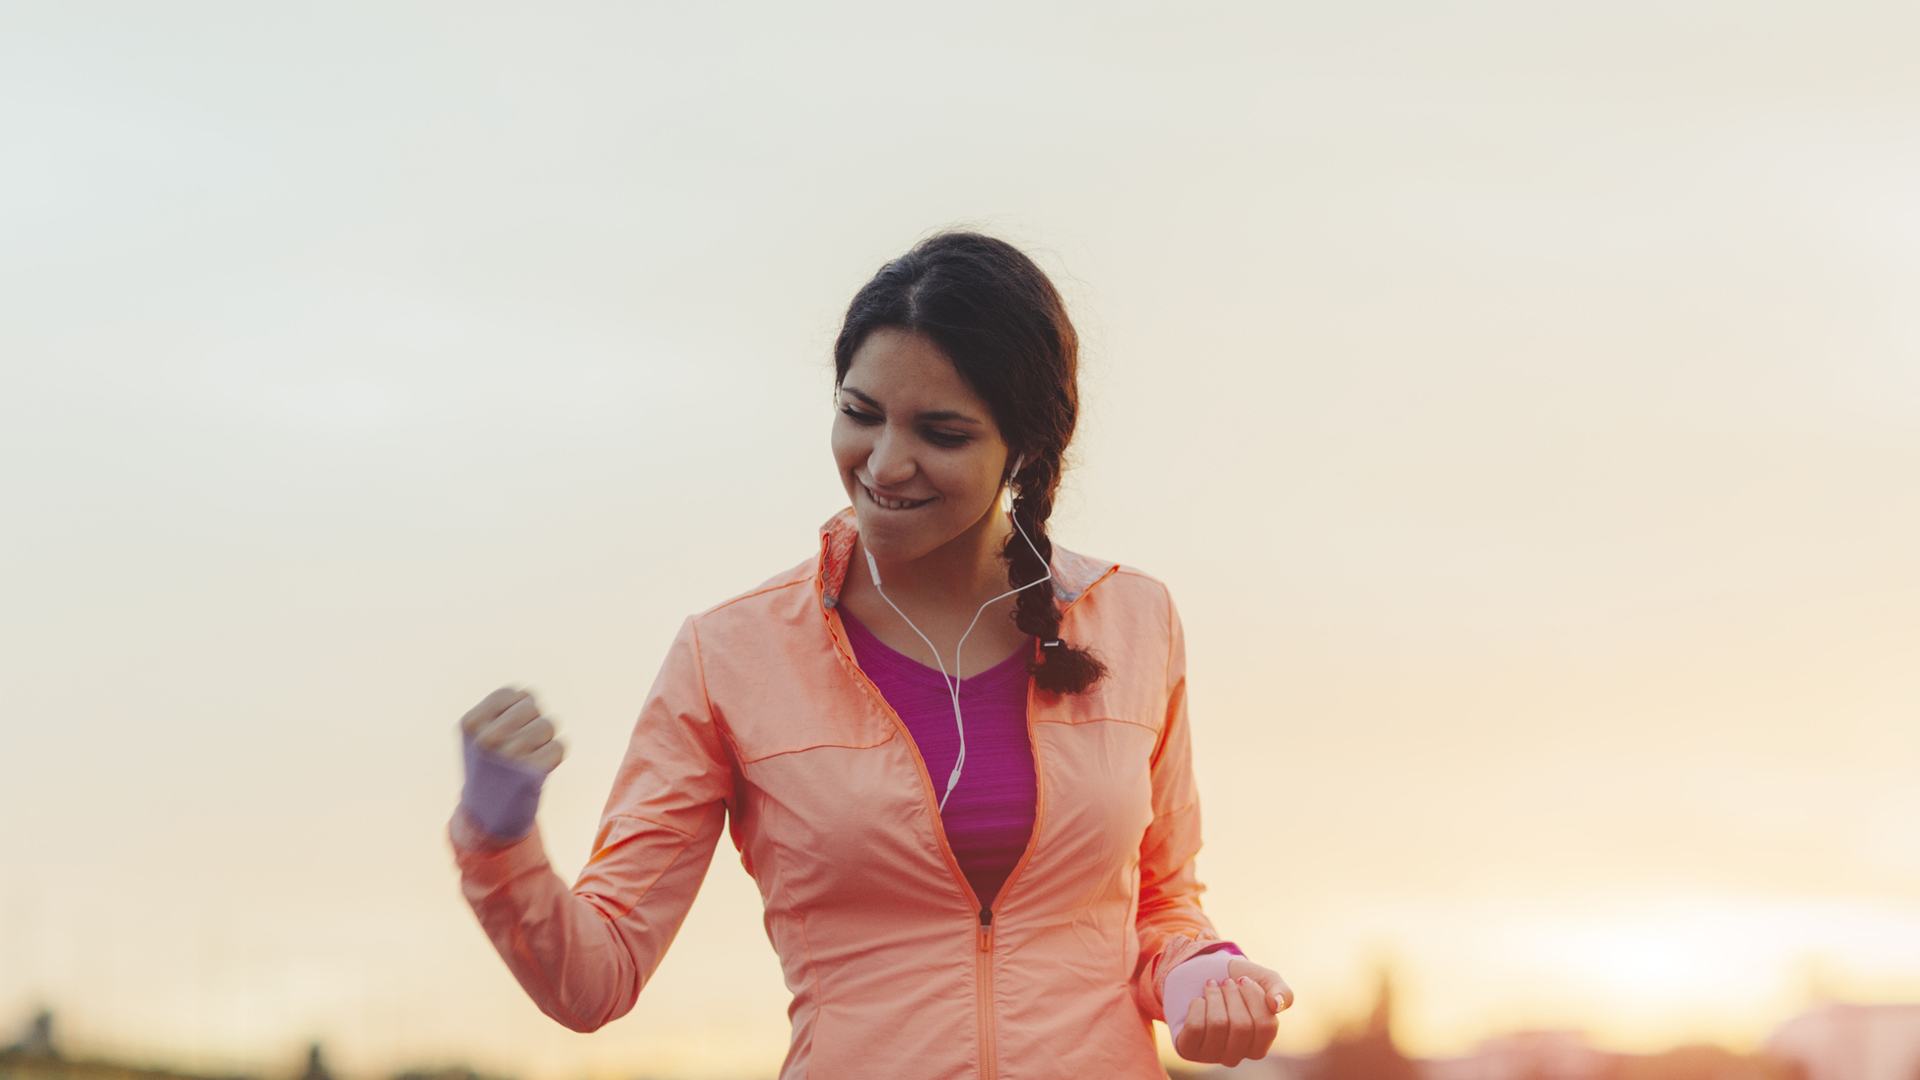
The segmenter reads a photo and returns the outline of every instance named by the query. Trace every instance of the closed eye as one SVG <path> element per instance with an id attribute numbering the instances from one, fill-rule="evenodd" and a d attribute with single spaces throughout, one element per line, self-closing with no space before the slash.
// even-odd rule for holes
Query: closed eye
<path id="1" fill-rule="evenodd" d="M 936 445 L 948 448 L 956 448 L 973 441 L 973 436 L 934 429 L 923 429 L 922 433 L 924 438 Z"/>
<path id="2" fill-rule="evenodd" d="M 840 412 L 855 422 L 864 426 L 878 425 L 884 419 L 879 415 L 861 410 L 851 405 L 842 405 Z"/>

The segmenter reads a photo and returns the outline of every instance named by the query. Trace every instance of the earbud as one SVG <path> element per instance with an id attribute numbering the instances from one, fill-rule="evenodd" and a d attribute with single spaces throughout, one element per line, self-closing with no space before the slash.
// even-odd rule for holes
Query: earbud
<path id="1" fill-rule="evenodd" d="M 1000 506 L 1003 511 L 1011 514 L 1014 498 L 1010 485 L 1024 465 L 1025 455 L 1023 453 L 1017 456 L 1003 483 L 1000 495 Z"/>

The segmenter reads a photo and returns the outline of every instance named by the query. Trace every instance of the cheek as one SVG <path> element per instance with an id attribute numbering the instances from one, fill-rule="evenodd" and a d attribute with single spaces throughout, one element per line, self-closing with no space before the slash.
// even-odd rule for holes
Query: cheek
<path id="1" fill-rule="evenodd" d="M 836 421 L 832 428 L 830 436 L 830 450 L 834 460 L 835 470 L 849 499 L 855 501 L 855 483 L 851 475 L 852 471 L 870 455 L 872 441 L 867 432 L 842 419 Z"/>
<path id="2" fill-rule="evenodd" d="M 945 462 L 936 475 L 930 477 L 958 512 L 962 512 L 970 517 L 984 512 L 992 504 L 998 493 L 998 472 L 983 464 L 984 458 L 969 454 L 962 458 Z"/>
<path id="3" fill-rule="evenodd" d="M 850 470 L 860 462 L 866 453 L 865 440 L 861 439 L 859 431 L 843 420 L 835 420 L 830 433 L 830 448 L 837 470 L 843 473 Z"/>

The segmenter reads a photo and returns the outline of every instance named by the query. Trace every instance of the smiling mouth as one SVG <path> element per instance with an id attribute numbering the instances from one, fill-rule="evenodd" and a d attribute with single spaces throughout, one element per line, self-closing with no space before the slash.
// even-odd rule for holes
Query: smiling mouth
<path id="1" fill-rule="evenodd" d="M 862 489 L 870 500 L 883 509 L 896 510 L 908 510 L 931 503 L 934 499 L 906 500 L 889 499 L 878 494 L 865 484 L 860 484 Z"/>

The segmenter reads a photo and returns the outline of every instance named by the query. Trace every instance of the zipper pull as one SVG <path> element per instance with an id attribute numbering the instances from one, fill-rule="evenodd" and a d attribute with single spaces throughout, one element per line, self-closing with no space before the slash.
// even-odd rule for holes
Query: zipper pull
<path id="1" fill-rule="evenodd" d="M 989 906 L 983 906 L 979 914 L 980 934 L 979 940 L 981 951 L 990 951 L 990 944 L 992 929 L 992 913 Z"/>

